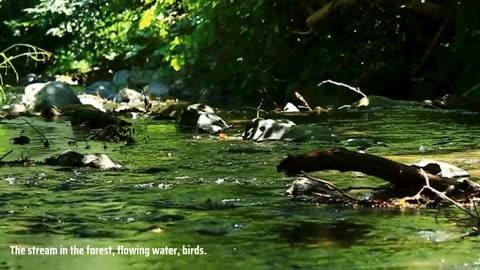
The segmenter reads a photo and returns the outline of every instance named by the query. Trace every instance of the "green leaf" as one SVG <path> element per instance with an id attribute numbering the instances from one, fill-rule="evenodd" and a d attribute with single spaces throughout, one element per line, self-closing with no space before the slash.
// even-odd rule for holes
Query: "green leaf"
<path id="1" fill-rule="evenodd" d="M 170 64 L 173 68 L 175 71 L 179 71 L 181 69 L 185 62 L 184 63 L 184 59 L 176 57 L 175 57 L 171 60 Z"/>

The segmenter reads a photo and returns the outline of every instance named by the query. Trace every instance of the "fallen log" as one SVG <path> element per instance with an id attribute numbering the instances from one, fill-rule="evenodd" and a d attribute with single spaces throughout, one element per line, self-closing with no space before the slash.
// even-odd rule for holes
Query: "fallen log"
<path id="1" fill-rule="evenodd" d="M 478 193 L 480 190 L 480 185 L 467 180 L 462 180 L 444 177 L 427 172 L 422 172 L 420 168 L 413 165 L 407 165 L 378 156 L 350 151 L 344 148 L 338 148 L 333 150 L 321 151 L 315 151 L 304 154 L 296 155 L 289 155 L 281 161 L 277 168 L 277 172 L 283 172 L 289 176 L 299 175 L 306 172 L 322 171 L 327 170 L 336 170 L 341 172 L 352 171 L 361 172 L 384 180 L 392 184 L 398 189 L 418 191 L 425 185 L 425 177 L 429 179 L 430 186 L 438 190 L 444 191 L 449 190 L 462 191 L 466 193 Z"/>

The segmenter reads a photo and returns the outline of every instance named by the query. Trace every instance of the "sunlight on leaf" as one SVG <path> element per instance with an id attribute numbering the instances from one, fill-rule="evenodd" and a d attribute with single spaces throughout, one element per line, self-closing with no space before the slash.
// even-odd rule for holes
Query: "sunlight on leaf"
<path id="1" fill-rule="evenodd" d="M 154 16 L 155 6 L 145 11 L 142 15 L 139 25 L 139 29 L 142 30 L 151 26 Z"/>
<path id="2" fill-rule="evenodd" d="M 168 33 L 168 32 L 165 28 L 161 28 L 163 29 L 160 29 L 159 34 L 159 36 L 163 38 L 167 37 Z"/>
<path id="3" fill-rule="evenodd" d="M 184 64 L 184 59 L 176 57 L 175 57 L 171 60 L 170 64 L 173 68 L 175 71 L 179 71 L 182 67 Z"/>

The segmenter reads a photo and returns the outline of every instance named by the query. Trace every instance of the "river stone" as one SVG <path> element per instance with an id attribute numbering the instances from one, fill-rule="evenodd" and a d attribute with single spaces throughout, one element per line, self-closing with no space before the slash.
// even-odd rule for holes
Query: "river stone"
<path id="1" fill-rule="evenodd" d="M 152 69 L 132 69 L 132 70 L 129 77 L 129 85 L 131 85 L 131 87 L 135 87 L 144 86 L 154 81 L 155 81 L 157 71 Z"/>
<path id="2" fill-rule="evenodd" d="M 215 134 L 223 130 L 229 126 L 221 117 L 216 114 L 214 109 L 207 105 L 202 103 L 198 103 L 189 106 L 182 110 L 177 119 L 177 126 L 181 128 L 190 129 L 196 129 L 200 132 L 207 132 L 211 134 Z"/>
<path id="3" fill-rule="evenodd" d="M 49 165 L 54 165 L 72 167 L 89 167 L 96 168 L 104 170 L 108 170 L 123 169 L 123 165 L 115 161 L 106 155 L 104 154 L 91 154 L 85 155 L 81 153 L 72 150 L 68 150 L 58 155 L 55 155 L 45 160 L 45 163 Z"/>
<path id="4" fill-rule="evenodd" d="M 126 88 L 124 88 L 119 91 L 114 100 L 114 101 L 118 103 L 123 102 L 133 103 L 142 102 L 144 101 L 145 97 L 144 95 L 132 89 Z"/>
<path id="5" fill-rule="evenodd" d="M 61 109 L 69 105 L 81 104 L 76 94 L 67 84 L 60 82 L 50 82 L 43 86 L 43 87 L 38 93 L 35 98 L 34 111 L 43 112 L 50 110 L 54 106 Z"/>
<path id="6" fill-rule="evenodd" d="M 289 102 L 285 105 L 285 106 L 283 110 L 283 112 L 300 112 L 300 111 L 297 106 L 296 106 L 293 104 Z"/>
<path id="7" fill-rule="evenodd" d="M 23 85 L 27 85 L 37 82 L 37 75 L 34 73 L 31 73 L 27 74 L 24 78 L 23 77 L 21 81 Z"/>
<path id="8" fill-rule="evenodd" d="M 82 163 L 86 166 L 87 166 L 104 170 L 115 170 L 122 169 L 125 167 L 108 156 L 105 154 L 88 154 L 90 155 L 85 155 L 82 160 Z"/>
<path id="9" fill-rule="evenodd" d="M 32 110 L 35 103 L 35 100 L 38 93 L 47 83 L 33 83 L 25 87 L 24 92 L 24 93 L 21 98 L 21 102 L 28 108 Z"/>
<path id="10" fill-rule="evenodd" d="M 84 93 L 77 96 L 79 99 L 82 105 L 90 105 L 99 110 L 103 112 L 106 112 L 106 110 L 104 106 L 105 100 L 98 96 Z"/>
<path id="11" fill-rule="evenodd" d="M 268 119 L 256 118 L 248 123 L 242 136 L 243 140 L 250 140 L 258 142 L 267 141 L 267 140 L 276 141 L 283 140 L 285 135 L 290 129 L 296 125 L 295 123 L 289 120 L 283 119 L 278 120 Z"/>
<path id="12" fill-rule="evenodd" d="M 113 77 L 112 82 L 115 86 L 118 89 L 123 88 L 128 86 L 128 82 L 130 77 L 130 71 L 128 70 L 120 70 L 116 72 L 115 73 Z"/>
<path id="13" fill-rule="evenodd" d="M 165 98 L 169 93 L 169 88 L 166 84 L 159 82 L 152 82 L 146 86 L 146 91 L 150 96 L 159 97 Z"/>
<path id="14" fill-rule="evenodd" d="M 294 122 L 284 119 L 273 120 L 275 119 L 269 119 L 255 118 L 249 123 L 248 123 L 242 136 L 243 140 L 249 140 L 257 142 L 270 141 L 289 141 L 293 142 L 314 141 L 338 141 L 337 136 L 329 129 L 321 126 L 313 125 L 307 125 L 297 126 Z"/>
<path id="15" fill-rule="evenodd" d="M 112 100 L 116 97 L 116 93 L 114 89 L 114 85 L 112 82 L 104 81 L 98 81 L 86 87 L 85 92 L 86 94 L 97 95 L 108 100 Z"/>
<path id="16" fill-rule="evenodd" d="M 421 161 L 412 165 L 424 169 L 426 172 L 443 177 L 452 178 L 458 178 L 469 177 L 470 175 L 468 172 L 453 165 L 448 163 L 429 159 L 422 159 Z"/>

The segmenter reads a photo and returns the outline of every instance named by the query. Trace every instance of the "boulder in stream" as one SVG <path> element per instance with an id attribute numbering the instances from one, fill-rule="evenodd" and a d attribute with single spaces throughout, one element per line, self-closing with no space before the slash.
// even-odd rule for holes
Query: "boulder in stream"
<path id="1" fill-rule="evenodd" d="M 444 162 L 428 159 L 423 159 L 412 166 L 420 168 L 427 172 L 431 174 L 449 178 L 463 178 L 471 176 L 468 172 L 451 164 Z"/>
<path id="2" fill-rule="evenodd" d="M 24 90 L 24 93 L 21 98 L 21 102 L 29 109 L 33 109 L 35 102 L 36 97 L 39 92 L 47 83 L 34 83 L 27 85 Z"/>
<path id="3" fill-rule="evenodd" d="M 195 129 L 201 132 L 207 132 L 211 134 L 215 134 L 220 132 L 230 127 L 220 116 L 218 116 L 213 108 L 203 103 L 199 103 L 188 106 L 181 111 L 176 121 L 177 127 L 185 129 Z"/>
<path id="4" fill-rule="evenodd" d="M 111 158 L 105 154 L 83 154 L 72 150 L 68 150 L 58 155 L 55 155 L 45 160 L 45 164 L 50 165 L 62 166 L 71 167 L 90 167 L 99 169 L 104 170 L 115 170 L 124 169 L 124 166 Z"/>
<path id="5" fill-rule="evenodd" d="M 243 140 L 249 140 L 257 142 L 272 141 L 292 141 L 296 142 L 309 141 L 338 141 L 337 136 L 329 129 L 321 126 L 313 125 L 303 125 L 297 126 L 294 122 L 284 119 L 273 120 L 275 119 L 268 119 L 256 118 L 248 123 L 242 136 Z"/>
<path id="6" fill-rule="evenodd" d="M 40 112 L 48 114 L 54 106 L 55 107 L 61 109 L 69 105 L 80 104 L 81 103 L 76 94 L 67 84 L 60 82 L 50 82 L 43 86 L 38 92 L 35 97 L 35 102 L 33 107 L 34 111 Z"/>

